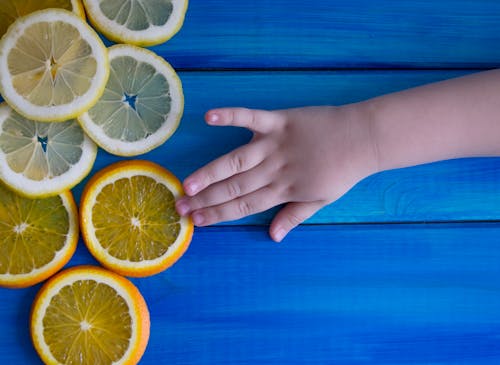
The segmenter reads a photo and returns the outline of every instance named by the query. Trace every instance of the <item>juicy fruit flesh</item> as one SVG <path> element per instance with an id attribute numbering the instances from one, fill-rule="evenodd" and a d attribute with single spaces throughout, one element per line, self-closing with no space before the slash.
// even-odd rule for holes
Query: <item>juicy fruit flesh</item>
<path id="1" fill-rule="evenodd" d="M 52 261 L 56 252 L 64 247 L 69 229 L 69 217 L 60 197 L 56 196 L 51 198 L 34 200 L 20 197 L 9 191 L 0 183 L 0 274 L 23 274 L 31 272 L 33 269 L 42 267 Z"/>
<path id="2" fill-rule="evenodd" d="M 84 133 L 76 120 L 72 120 L 60 123 L 33 122 L 12 111 L 9 117 L 4 121 L 0 136 L 0 148 L 5 154 L 10 168 L 17 173 L 21 173 L 27 178 L 38 181 L 47 178 L 57 177 L 63 174 L 79 161 L 83 153 L 82 146 L 84 139 Z"/>
<path id="3" fill-rule="evenodd" d="M 131 142 L 142 140 L 154 133 L 163 125 L 171 109 L 172 100 L 169 91 L 169 84 L 165 77 L 156 71 L 154 67 L 144 62 L 140 62 L 129 56 L 117 57 L 111 61 L 110 76 L 103 95 L 94 107 L 89 110 L 89 115 L 94 122 L 100 126 L 108 137 L 122 141 Z"/>
<path id="4" fill-rule="evenodd" d="M 71 11 L 72 9 L 72 5 L 70 0 L 50 0 L 46 1 L 34 0 L 3 0 L 0 9 L 0 38 L 7 30 L 9 25 L 13 23 L 18 18 L 38 10 L 49 8 L 59 8 Z"/>
<path id="5" fill-rule="evenodd" d="M 101 0 L 100 5 L 100 9 L 107 18 L 134 31 L 139 31 L 148 29 L 150 25 L 161 26 L 165 24 L 171 15 L 173 10 L 172 0 Z"/>
<path id="6" fill-rule="evenodd" d="M 132 333 L 132 321 L 127 303 L 113 288 L 104 283 L 99 283 L 94 280 L 78 280 L 62 288 L 51 300 L 43 319 L 43 332 L 44 338 L 52 354 L 60 363 L 75 364 L 111 364 L 121 359 L 129 347 Z"/>
<path id="7" fill-rule="evenodd" d="M 100 243 L 110 255 L 119 259 L 135 262 L 155 259 L 165 254 L 171 245 L 175 242 L 180 231 L 180 218 L 175 209 L 175 203 L 173 193 L 162 184 L 157 183 L 154 179 L 146 176 L 136 176 L 129 178 L 122 178 L 104 187 L 98 194 L 92 213 L 92 219 L 96 235 Z"/>
<path id="8" fill-rule="evenodd" d="M 8 65 L 12 78 L 13 85 L 17 92 L 34 105 L 43 106 L 49 106 L 69 104 L 77 97 L 83 95 L 90 88 L 92 80 L 97 71 L 97 63 L 93 57 L 90 45 L 80 37 L 78 30 L 70 24 L 59 21 L 53 22 L 41 22 L 29 26 L 18 40 L 8 57 Z"/>

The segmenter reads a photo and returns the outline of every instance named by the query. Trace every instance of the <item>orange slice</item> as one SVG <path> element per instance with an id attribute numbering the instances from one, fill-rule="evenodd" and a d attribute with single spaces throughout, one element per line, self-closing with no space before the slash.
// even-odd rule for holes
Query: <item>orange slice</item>
<path id="1" fill-rule="evenodd" d="M 150 327 L 150 318 L 146 303 L 139 291 L 129 280 L 102 268 L 90 266 L 80 266 L 65 270 L 53 277 L 41 288 L 32 306 L 31 321 L 31 335 L 34 347 L 45 364 L 137 364 L 145 351 L 149 337 Z"/>
<path id="2" fill-rule="evenodd" d="M 80 208 L 81 227 L 84 240 L 92 255 L 104 266 L 123 275 L 136 277 L 149 276 L 160 272 L 171 266 L 182 256 L 189 246 L 193 232 L 193 224 L 190 218 L 180 217 L 175 209 L 175 200 L 183 194 L 182 184 L 172 173 L 155 163 L 139 160 L 119 162 L 109 166 L 92 177 L 85 187 L 82 196 Z"/>
<path id="3" fill-rule="evenodd" d="M 64 266 L 70 259 L 75 251 L 78 239 L 78 226 L 77 209 L 72 195 L 69 191 L 53 197 L 42 199 L 28 199 L 13 192 L 0 183 L 0 286 L 16 288 L 34 285 L 48 278 Z"/>

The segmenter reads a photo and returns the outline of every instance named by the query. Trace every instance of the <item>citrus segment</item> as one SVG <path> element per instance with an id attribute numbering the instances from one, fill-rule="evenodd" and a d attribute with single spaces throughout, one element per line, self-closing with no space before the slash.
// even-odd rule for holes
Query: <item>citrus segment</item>
<path id="1" fill-rule="evenodd" d="M 88 25 L 85 21 L 68 11 L 59 9 L 48 9 L 35 12 L 18 19 L 9 29 L 0 42 L 0 90 L 7 103 L 22 115 L 33 120 L 55 122 L 74 118 L 95 104 L 104 90 L 109 74 L 107 51 L 99 37 Z"/>
<path id="2" fill-rule="evenodd" d="M 193 232 L 193 225 L 190 218 L 180 217 L 175 210 L 175 200 L 183 193 L 181 184 L 175 176 L 159 165 L 146 161 L 122 161 L 109 166 L 93 176 L 84 188 L 80 208 L 81 227 L 84 240 L 91 253 L 105 267 L 126 276 L 148 276 L 162 271 L 174 264 L 188 248 Z"/>
<path id="3" fill-rule="evenodd" d="M 84 19 L 85 19 L 85 14 L 81 0 L 2 0 L 2 6 L 0 9 L 0 37 L 5 33 L 10 25 L 17 19 L 38 10 L 50 8 L 59 8 L 74 12 L 77 15 Z"/>
<path id="4" fill-rule="evenodd" d="M 0 183 L 0 286 L 13 287 L 26 287 L 41 282 L 52 275 L 67 263 L 75 251 L 78 239 L 78 225 L 77 210 L 71 193 L 67 192 L 55 197 L 34 200 L 21 197 Z"/>
<path id="5" fill-rule="evenodd" d="M 166 41 L 176 34 L 182 26 L 187 8 L 188 0 L 83 0 L 84 5 L 91 23 L 102 33 L 111 40 L 121 43 L 125 43 L 134 44 L 140 46 L 150 46 L 162 43 Z"/>
<path id="6" fill-rule="evenodd" d="M 62 123 L 53 123 L 37 122 L 24 118 L 4 103 L 0 105 L 0 178 L 12 189 L 23 195 L 30 197 L 39 197 L 56 195 L 62 191 L 70 189 L 84 178 L 93 166 L 97 152 L 97 147 L 81 128 L 77 121 L 73 119 Z"/>
<path id="7" fill-rule="evenodd" d="M 42 360 L 48 364 L 137 364 L 144 353 L 149 338 L 150 322 L 147 306 L 138 289 L 127 279 L 101 268 L 90 266 L 81 266 L 65 270 L 52 278 L 41 288 L 33 304 L 31 319 L 31 334 L 34 345 Z"/>
<path id="8" fill-rule="evenodd" d="M 184 100 L 181 83 L 174 69 L 162 58 L 150 51 L 138 47 L 126 45 L 115 45 L 109 49 L 110 69 L 110 76 L 103 95 L 95 106 L 78 118 L 82 126 L 89 135 L 100 147 L 113 154 L 125 156 L 137 155 L 147 152 L 163 143 L 174 133 L 178 126 L 183 112 Z"/>

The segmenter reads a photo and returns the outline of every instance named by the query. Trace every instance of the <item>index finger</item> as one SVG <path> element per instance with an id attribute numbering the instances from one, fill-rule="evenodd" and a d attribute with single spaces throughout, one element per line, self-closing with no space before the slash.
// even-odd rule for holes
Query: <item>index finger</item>
<path id="1" fill-rule="evenodd" d="M 246 128 L 254 132 L 263 133 L 268 133 L 281 124 L 280 114 L 271 111 L 242 108 L 221 108 L 219 109 L 212 109 L 206 113 L 205 118 L 208 124 L 220 126 L 237 126 Z"/>

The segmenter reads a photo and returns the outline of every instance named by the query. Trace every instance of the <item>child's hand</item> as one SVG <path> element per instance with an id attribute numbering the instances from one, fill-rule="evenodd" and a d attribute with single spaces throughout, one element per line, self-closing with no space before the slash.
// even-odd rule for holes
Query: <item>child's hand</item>
<path id="1" fill-rule="evenodd" d="M 263 211 L 283 203 L 288 203 L 275 217 L 270 228 L 270 235 L 276 241 L 281 241 L 290 230 L 311 216 L 321 208 L 339 198 L 361 179 L 377 171 L 377 154 L 370 133 L 369 121 L 354 105 L 341 107 L 313 107 L 274 111 L 251 110 L 240 108 L 230 108 L 211 110 L 206 115 L 207 124 L 219 126 L 238 126 L 248 128 L 255 134 L 249 143 L 213 161 L 186 178 L 184 185 L 187 196 L 177 201 L 177 210 L 181 215 L 191 214 L 195 224 L 201 226 L 232 220 Z"/>

